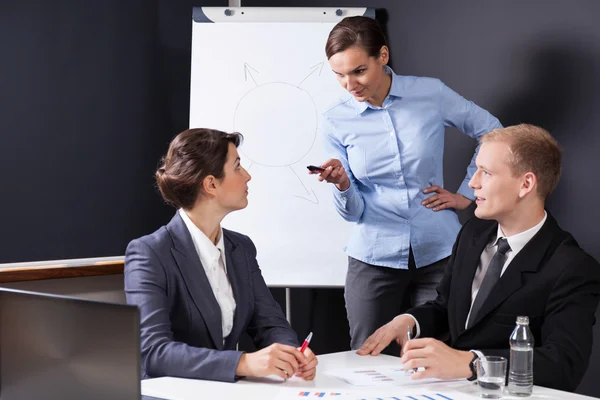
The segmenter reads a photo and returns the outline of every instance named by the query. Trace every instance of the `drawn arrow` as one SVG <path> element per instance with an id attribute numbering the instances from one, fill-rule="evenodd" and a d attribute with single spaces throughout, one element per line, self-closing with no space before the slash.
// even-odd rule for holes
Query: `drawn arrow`
<path id="1" fill-rule="evenodd" d="M 319 62 L 321 63 L 316 64 L 311 67 L 310 66 L 311 71 L 297 86 L 299 87 L 303 82 L 316 72 L 318 71 L 318 75 L 320 76 L 324 65 L 324 62 Z"/>
<path id="2" fill-rule="evenodd" d="M 311 190 L 312 194 L 307 191 L 308 195 L 308 197 L 303 196 L 295 195 L 294 196 L 301 199 L 306 200 L 314 204 L 319 204 L 319 202 L 318 198 L 312 189 Z"/>
<path id="3" fill-rule="evenodd" d="M 254 71 L 255 73 L 259 74 L 261 73 L 247 63 L 245 61 L 244 63 L 244 71 L 245 81 L 248 81 L 248 78 L 249 76 L 257 87 L 258 85 L 255 79 L 250 70 Z"/>
<path id="4" fill-rule="evenodd" d="M 289 167 L 292 172 L 297 178 L 300 183 L 306 192 L 306 195 L 293 195 L 296 197 L 310 202 L 315 204 L 319 204 L 319 200 L 314 191 L 311 187 L 310 191 L 309 191 L 300 178 L 292 168 L 290 165 Z"/>

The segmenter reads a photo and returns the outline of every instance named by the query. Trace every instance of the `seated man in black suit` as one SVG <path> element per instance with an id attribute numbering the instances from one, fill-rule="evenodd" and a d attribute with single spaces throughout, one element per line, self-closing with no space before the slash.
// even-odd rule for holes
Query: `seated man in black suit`
<path id="1" fill-rule="evenodd" d="M 587 368 L 592 347 L 592 327 L 595 321 L 594 314 L 600 298 L 600 265 L 581 249 L 573 237 L 559 227 L 556 221 L 544 208 L 545 200 L 556 186 L 561 172 L 561 152 L 555 140 L 543 129 L 525 124 L 492 131 L 481 138 L 482 144 L 476 159 L 477 170 L 469 184 L 475 192 L 477 206 L 474 217 L 465 223 L 458 236 L 441 282 L 436 300 L 412 309 L 380 328 L 364 342 L 358 353 L 377 355 L 395 339 L 403 348 L 402 361 L 406 370 L 424 366 L 424 371 L 413 374 L 414 378 L 435 377 L 443 379 L 473 378 L 470 365 L 477 356 L 495 354 L 509 358 L 509 336 L 514 328 L 517 316 L 529 316 L 530 326 L 535 339 L 534 359 L 534 384 L 569 391 L 575 390 Z M 407 332 L 409 328 L 419 339 L 407 341 Z M 449 334 L 448 345 L 434 338 Z"/>

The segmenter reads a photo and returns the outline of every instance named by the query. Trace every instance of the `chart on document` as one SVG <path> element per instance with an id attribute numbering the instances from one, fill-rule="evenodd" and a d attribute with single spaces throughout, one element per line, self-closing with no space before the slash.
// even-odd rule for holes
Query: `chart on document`
<path id="1" fill-rule="evenodd" d="M 385 365 L 381 366 L 376 366 L 365 368 L 343 368 L 329 371 L 325 374 L 335 377 L 352 385 L 361 387 L 376 386 L 386 386 L 409 385 L 422 384 L 428 382 L 438 382 L 441 380 L 432 378 L 422 379 L 418 381 L 411 379 L 410 374 L 402 369 L 401 366 L 394 366 Z"/>
<path id="2" fill-rule="evenodd" d="M 280 390 L 275 400 L 288 400 L 293 399 L 298 400 L 307 398 L 312 399 L 317 398 L 321 399 L 350 400 L 460 400 L 462 394 L 448 391 L 441 392 L 422 390 L 398 390 L 392 391 L 388 390 L 378 391 L 371 390 L 367 391 L 343 391 L 339 392 L 333 391 L 311 391 L 288 388 Z"/>

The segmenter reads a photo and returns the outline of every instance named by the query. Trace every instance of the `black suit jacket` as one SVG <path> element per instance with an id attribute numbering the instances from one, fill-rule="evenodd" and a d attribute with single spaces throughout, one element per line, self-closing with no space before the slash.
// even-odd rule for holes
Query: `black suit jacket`
<path id="1" fill-rule="evenodd" d="M 449 344 L 454 348 L 462 350 L 480 349 L 485 355 L 499 355 L 509 358 L 509 338 L 516 324 L 516 316 L 529 316 L 530 326 L 535 339 L 534 362 L 534 384 L 569 391 L 575 390 L 587 368 L 592 347 L 594 314 L 600 298 L 600 265 L 580 248 L 574 238 L 559 227 L 555 219 L 549 214 L 541 229 L 511 262 L 484 303 L 472 327 L 465 330 L 465 323 L 471 304 L 471 287 L 479 260 L 484 248 L 497 232 L 497 222 L 473 218 L 466 223 L 459 233 L 442 280 L 439 286 L 436 300 L 408 311 L 419 323 L 422 337 L 436 337 L 450 333 Z"/>
<path id="2" fill-rule="evenodd" d="M 139 306 L 141 322 L 141 348 L 143 377 L 175 376 L 179 377 L 228 381 L 235 381 L 235 371 L 242 353 L 236 350 L 236 346 L 243 332 L 248 332 L 259 349 L 274 343 L 279 343 L 298 346 L 297 336 L 286 320 L 279 305 L 273 298 L 265 283 L 256 260 L 256 249 L 249 237 L 223 229 L 227 271 L 236 303 L 232 330 L 224 344 L 222 334 L 221 311 L 199 258 L 185 223 L 177 213 L 168 225 L 147 236 L 132 241 L 127 248 L 125 262 L 125 290 L 128 303 Z"/>

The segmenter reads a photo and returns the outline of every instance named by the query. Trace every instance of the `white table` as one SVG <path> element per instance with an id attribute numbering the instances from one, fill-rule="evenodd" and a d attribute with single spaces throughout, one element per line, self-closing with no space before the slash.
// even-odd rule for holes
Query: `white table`
<path id="1" fill-rule="evenodd" d="M 296 378 L 283 382 L 279 380 L 267 378 L 261 379 L 247 378 L 234 383 L 228 383 L 167 377 L 151 379 L 142 381 L 142 395 L 150 396 L 172 400 L 249 399 L 273 399 L 277 396 L 281 388 L 294 388 L 314 391 L 341 392 L 349 390 L 364 390 L 366 396 L 376 388 L 358 388 L 334 377 L 327 375 L 328 370 L 340 368 L 349 368 L 399 364 L 399 358 L 384 355 L 374 356 L 358 356 L 354 351 L 349 351 L 318 356 L 319 361 L 316 379 L 308 382 Z M 474 382 L 462 381 L 448 382 L 432 382 L 410 387 L 431 390 L 450 390 L 460 393 L 460 399 L 479 399 L 477 392 L 478 388 Z M 576 400 L 591 399 L 591 397 L 535 386 L 533 390 L 533 395 L 527 399 L 561 400 Z M 509 396 L 505 389 L 504 399 L 524 399 L 516 397 Z"/>

